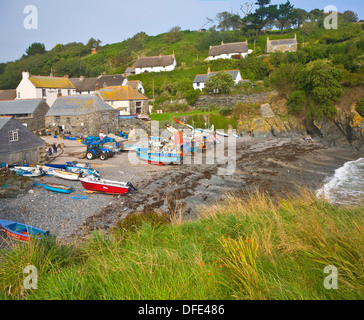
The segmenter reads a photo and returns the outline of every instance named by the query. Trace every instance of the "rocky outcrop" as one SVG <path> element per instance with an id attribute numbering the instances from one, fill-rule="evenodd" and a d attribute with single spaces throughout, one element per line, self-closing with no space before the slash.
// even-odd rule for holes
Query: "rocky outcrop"
<path id="1" fill-rule="evenodd" d="M 308 124 L 308 130 L 312 132 L 316 140 L 318 140 L 322 143 L 330 147 L 347 148 L 354 149 L 360 151 L 364 151 L 364 118 L 360 116 L 357 112 L 353 112 L 348 118 L 343 116 L 333 120 L 328 119 L 324 119 L 319 121 L 313 121 Z"/>

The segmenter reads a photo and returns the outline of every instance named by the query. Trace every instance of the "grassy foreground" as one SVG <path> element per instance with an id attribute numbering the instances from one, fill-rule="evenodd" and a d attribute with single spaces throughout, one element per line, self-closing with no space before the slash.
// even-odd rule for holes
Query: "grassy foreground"
<path id="1" fill-rule="evenodd" d="M 0 299 L 149 299 L 153 300 L 194 299 L 341 299 L 364 299 L 364 207 L 348 208 L 338 208 L 317 199 L 308 192 L 297 199 L 274 201 L 264 194 L 251 194 L 247 201 L 227 196 L 225 203 L 201 209 L 201 218 L 193 221 L 183 221 L 177 212 L 165 217 L 154 213 L 142 216 L 134 214 L 118 224 L 117 230 L 107 239 L 102 233 L 94 233 L 87 241 L 77 245 L 60 245 L 51 240 L 44 242 L 33 242 L 28 245 L 19 245 L 10 251 L 2 250 L 0 258 Z M 36 266 L 38 273 L 38 290 L 25 290 L 23 269 L 28 265 Z M 334 265 L 338 271 L 338 290 L 325 290 L 324 281 L 331 274 L 324 273 L 324 267 Z"/>

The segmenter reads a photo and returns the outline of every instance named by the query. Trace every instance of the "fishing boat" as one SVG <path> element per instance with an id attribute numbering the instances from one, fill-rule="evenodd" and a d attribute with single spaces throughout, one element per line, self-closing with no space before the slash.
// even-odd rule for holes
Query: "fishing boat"
<path id="1" fill-rule="evenodd" d="M 174 121 L 177 123 L 182 124 L 180 125 L 185 126 L 193 130 L 194 130 L 194 127 L 183 122 L 175 118 L 174 117 Z"/>
<path id="2" fill-rule="evenodd" d="M 84 163 L 70 162 L 66 162 L 66 164 L 45 164 L 46 167 L 51 167 L 49 168 L 65 170 L 68 168 L 66 167 L 73 167 L 90 168 L 90 167 L 89 163 L 83 164 Z"/>
<path id="3" fill-rule="evenodd" d="M 53 169 L 52 171 L 50 170 L 49 169 L 48 174 L 52 172 L 54 176 L 62 179 L 75 181 L 79 180 L 80 174 L 71 172 L 65 170 L 61 170 Z"/>
<path id="4" fill-rule="evenodd" d="M 48 183 L 43 183 L 44 190 L 45 189 L 54 192 L 69 194 L 74 190 L 72 187 L 58 184 Z"/>
<path id="5" fill-rule="evenodd" d="M 27 177 L 38 177 L 44 175 L 45 173 L 42 169 L 38 168 L 30 167 L 13 167 L 15 168 L 10 168 L 9 171 L 11 171 L 15 173 L 20 176 Z"/>
<path id="6" fill-rule="evenodd" d="M 87 168 L 75 167 L 66 167 L 66 170 L 73 173 L 80 174 L 85 175 L 83 176 L 89 175 L 93 175 L 99 177 L 100 175 L 99 171 Z"/>
<path id="7" fill-rule="evenodd" d="M 0 220 L 0 227 L 2 231 L 4 231 L 7 236 L 13 239 L 25 242 L 30 242 L 28 241 L 32 238 L 39 239 L 43 237 L 44 236 L 48 236 L 52 235 L 48 232 L 50 231 L 45 231 L 40 229 L 23 224 L 16 222 L 4 220 Z"/>
<path id="8" fill-rule="evenodd" d="M 124 194 L 137 190 L 130 182 L 124 183 L 126 182 L 122 182 L 107 180 L 103 179 L 92 176 L 89 176 L 84 178 L 80 178 L 81 183 L 86 190 L 105 193 L 107 194 L 116 195 Z"/>
<path id="9" fill-rule="evenodd" d="M 138 148 L 136 149 L 137 153 L 137 157 L 142 160 L 147 162 L 147 163 L 155 165 L 164 165 L 176 163 L 181 161 L 184 154 L 180 153 L 176 153 L 156 152 L 152 152 L 150 149 L 146 148 Z"/>

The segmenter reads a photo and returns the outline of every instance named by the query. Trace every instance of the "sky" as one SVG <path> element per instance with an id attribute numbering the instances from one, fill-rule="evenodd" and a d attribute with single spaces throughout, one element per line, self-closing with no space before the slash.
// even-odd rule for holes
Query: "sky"
<path id="1" fill-rule="evenodd" d="M 215 18 L 217 13 L 225 11 L 239 12 L 240 5 L 246 2 L 253 2 L 257 0 L 133 0 L 64 0 L 60 1 L 50 0 L 0 0 L 0 28 L 1 32 L 0 41 L 0 62 L 14 61 L 20 58 L 31 44 L 35 42 L 45 43 L 46 50 L 51 50 L 57 43 L 66 44 L 72 42 L 81 42 L 86 44 L 91 37 L 101 40 L 103 45 L 120 42 L 142 31 L 151 36 L 166 32 L 175 26 L 180 26 L 184 30 L 198 30 L 207 23 L 207 18 Z M 320 0 L 291 0 L 291 4 L 298 8 L 302 8 L 308 11 L 316 8 L 323 9 L 328 5 L 335 5 L 340 13 L 350 9 L 359 15 L 359 19 L 364 19 L 364 0 Z M 25 8 L 30 5 L 37 9 L 37 25 L 30 19 L 35 10 L 24 12 Z M 287 0 L 272 0 L 271 4 L 278 4 Z M 30 25 L 36 29 L 28 29 Z M 212 27 L 209 23 L 205 28 Z"/>

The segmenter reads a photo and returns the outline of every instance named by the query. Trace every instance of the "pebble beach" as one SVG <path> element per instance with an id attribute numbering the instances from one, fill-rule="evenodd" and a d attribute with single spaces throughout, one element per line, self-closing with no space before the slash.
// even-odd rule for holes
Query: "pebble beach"
<path id="1" fill-rule="evenodd" d="M 341 149 L 331 149 L 315 142 L 307 142 L 300 139 L 267 139 L 237 138 L 236 143 L 236 162 L 233 174 L 222 175 L 219 169 L 226 167 L 226 163 L 203 164 L 186 164 L 159 166 L 130 162 L 129 153 L 121 153 L 103 162 L 98 159 L 90 161 L 90 165 L 100 172 L 101 176 L 106 179 L 133 183 L 139 190 L 129 195 L 111 195 L 86 192 L 79 181 L 70 181 L 48 176 L 41 178 L 33 178 L 33 188 L 25 194 L 21 194 L 16 198 L 0 199 L 0 219 L 22 222 L 52 232 L 60 242 L 70 242 L 88 235 L 91 230 L 102 229 L 106 231 L 115 227 L 117 222 L 133 212 L 146 212 L 154 211 L 165 212 L 178 209 L 185 219 L 197 218 L 199 207 L 221 201 L 227 194 L 245 197 L 249 191 L 262 190 L 273 196 L 282 197 L 299 192 L 301 187 L 314 191 L 318 189 L 334 175 L 335 171 L 346 163 L 364 156 L 362 153 Z M 44 189 L 41 185 L 42 181 L 65 184 L 71 186 L 76 190 L 70 194 L 57 194 Z M 53 163 L 65 163 L 65 161 L 83 161 L 74 158 L 75 151 L 71 148 L 55 159 Z M 80 148 L 75 143 L 74 148 Z"/>

